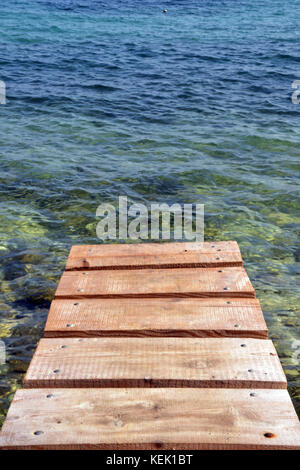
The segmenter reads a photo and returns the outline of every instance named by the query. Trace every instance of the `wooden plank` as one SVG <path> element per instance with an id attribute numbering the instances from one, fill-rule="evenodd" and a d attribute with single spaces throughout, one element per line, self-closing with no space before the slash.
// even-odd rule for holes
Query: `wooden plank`
<path id="1" fill-rule="evenodd" d="M 191 267 L 235 266 L 242 266 L 242 259 L 238 244 L 234 241 L 226 242 L 210 242 L 150 243 L 122 244 L 80 245 L 72 247 L 68 258 L 66 268 L 67 270 L 84 269 L 125 269 Z"/>
<path id="2" fill-rule="evenodd" d="M 66 271 L 62 276 L 55 294 L 57 298 L 76 298 L 91 297 L 95 298 L 150 297 L 255 297 L 255 292 L 243 267 L 226 267 L 221 269 L 215 268 L 189 268 L 128 270 L 94 271 Z"/>
<path id="3" fill-rule="evenodd" d="M 212 389 L 169 389 L 42 389 L 18 390 L 8 413 L 0 439 L 0 449 L 104 449 L 108 450 L 161 449 L 199 450 L 206 449 L 300 449 L 300 426 L 289 396 L 286 390 Z"/>
<path id="4" fill-rule="evenodd" d="M 164 336 L 181 337 L 237 337 L 267 338 L 268 330 L 258 300 L 245 298 L 210 298 L 206 299 L 154 298 L 146 301 L 139 299 L 57 299 L 52 302 L 44 332 L 45 337 L 125 336 L 130 337 Z"/>
<path id="5" fill-rule="evenodd" d="M 218 387 L 241 388 L 286 388 L 286 379 L 272 341 L 266 340 L 231 338 L 80 338 L 53 338 L 40 341 L 24 380 L 24 386 L 28 388 L 51 387 Z"/>

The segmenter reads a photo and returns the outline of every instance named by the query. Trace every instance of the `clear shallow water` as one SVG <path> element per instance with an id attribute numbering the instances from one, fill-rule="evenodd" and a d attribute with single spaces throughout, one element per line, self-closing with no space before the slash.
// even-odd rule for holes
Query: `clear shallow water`
<path id="1" fill-rule="evenodd" d="M 300 78 L 299 55 L 299 2 L 295 0 L 244 0 L 163 1 L 115 1 L 64 0 L 51 1 L 18 0 L 0 6 L 0 77 L 7 85 L 7 106 L 0 106 L 0 288 L 0 336 L 7 346 L 8 362 L 0 368 L 0 422 L 4 416 L 14 392 L 20 384 L 43 328 L 49 306 L 71 245 L 77 243 L 97 243 L 95 210 L 102 201 L 116 203 L 118 195 L 127 195 L 130 202 L 196 202 L 205 204 L 206 240 L 235 239 L 239 242 L 248 272 L 261 302 L 268 325 L 289 381 L 289 389 L 299 414 L 300 410 L 300 385 L 296 347 L 300 345 L 297 281 L 300 253 L 297 241 L 299 230 L 299 129 L 300 107 L 291 103 L 291 82 Z M 161 8 L 169 9 L 165 16 Z"/>

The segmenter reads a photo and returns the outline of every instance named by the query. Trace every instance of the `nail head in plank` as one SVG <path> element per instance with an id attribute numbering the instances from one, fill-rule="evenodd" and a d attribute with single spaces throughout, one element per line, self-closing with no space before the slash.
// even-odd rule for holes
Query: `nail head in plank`
<path id="1" fill-rule="evenodd" d="M 260 390 L 255 392 L 255 397 L 251 396 L 252 389 L 71 389 L 32 389 L 17 391 L 3 427 L 0 439 L 0 449 L 104 449 L 108 450 L 161 449 L 199 450 L 206 449 L 300 449 L 300 426 L 289 396 L 287 390 Z"/>
<path id="2" fill-rule="evenodd" d="M 97 298 L 104 297 L 108 298 L 119 297 L 145 297 L 226 297 L 255 297 L 255 293 L 250 281 L 243 267 L 225 267 L 220 270 L 216 268 L 192 268 L 126 270 L 96 271 L 66 271 L 62 276 L 55 294 L 56 298 L 77 298 L 90 297 Z"/>
<path id="3" fill-rule="evenodd" d="M 234 266 L 242 266 L 242 257 L 237 242 L 233 241 L 225 242 L 188 242 L 119 244 L 81 245 L 76 245 L 72 247 L 66 265 L 66 270 L 87 269 L 125 269 L 191 267 Z"/>
<path id="4" fill-rule="evenodd" d="M 146 302 L 140 299 L 59 299 L 52 301 L 44 333 L 44 337 L 89 336 L 132 336 L 141 337 L 152 336 L 195 337 L 242 337 L 267 338 L 268 332 L 258 299 L 239 298 L 183 299 L 177 298 L 153 299 L 149 298 Z"/>
<path id="5" fill-rule="evenodd" d="M 218 387 L 241 388 L 286 388 L 286 379 L 272 341 L 267 340 L 228 338 L 107 338 L 52 338 L 41 340 L 31 362 L 24 381 L 24 386 L 28 388 L 51 387 Z"/>

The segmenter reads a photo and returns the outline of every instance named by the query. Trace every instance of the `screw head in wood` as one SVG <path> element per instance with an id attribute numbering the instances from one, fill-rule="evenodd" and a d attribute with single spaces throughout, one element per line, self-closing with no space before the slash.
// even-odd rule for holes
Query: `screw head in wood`
<path id="1" fill-rule="evenodd" d="M 266 432 L 265 434 L 264 432 L 264 437 L 269 438 L 273 438 L 277 436 L 275 434 L 270 432 Z"/>

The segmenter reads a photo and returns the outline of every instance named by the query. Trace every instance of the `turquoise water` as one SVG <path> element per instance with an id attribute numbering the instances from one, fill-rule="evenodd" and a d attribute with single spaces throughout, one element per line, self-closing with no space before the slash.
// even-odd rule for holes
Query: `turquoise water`
<path id="1" fill-rule="evenodd" d="M 236 239 L 240 244 L 246 267 L 262 305 L 265 317 L 289 381 L 289 389 L 299 414 L 300 410 L 300 380 L 297 368 L 300 347 L 297 278 L 299 271 L 300 250 L 297 239 L 300 219 L 299 200 L 300 106 L 291 103 L 292 82 L 300 78 L 299 55 L 299 25 L 300 3 L 295 0 L 269 0 L 135 1 L 60 0 L 54 1 L 17 0 L 0 6 L 0 77 L 7 85 L 7 104 L 0 106 L 0 250 L 1 264 L 0 335 L 7 347 L 7 363 L 0 367 L 0 420 L 4 417 L 14 392 L 19 387 L 43 328 L 49 306 L 71 245 L 77 243 L 96 243 L 96 207 L 103 202 L 117 203 L 118 195 L 127 195 L 129 202 L 205 203 L 205 239 L 210 240 Z"/>

